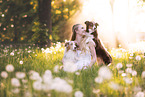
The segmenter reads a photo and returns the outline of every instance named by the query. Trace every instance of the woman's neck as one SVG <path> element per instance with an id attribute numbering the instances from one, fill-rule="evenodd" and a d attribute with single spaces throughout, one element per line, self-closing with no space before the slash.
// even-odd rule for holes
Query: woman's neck
<path id="1" fill-rule="evenodd" d="M 78 35 L 76 35 L 76 37 L 75 41 L 76 41 L 79 46 L 82 39 L 82 36 Z"/>

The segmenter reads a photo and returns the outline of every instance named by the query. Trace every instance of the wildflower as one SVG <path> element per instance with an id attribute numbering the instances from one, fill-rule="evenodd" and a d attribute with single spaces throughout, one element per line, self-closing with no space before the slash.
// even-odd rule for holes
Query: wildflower
<path id="1" fill-rule="evenodd" d="M 72 86 L 70 85 L 64 80 L 58 77 L 57 76 L 54 80 L 53 78 L 53 81 L 51 85 L 51 89 L 61 92 L 70 93 L 72 92 Z"/>
<path id="2" fill-rule="evenodd" d="M 119 69 L 123 67 L 122 63 L 118 63 L 116 66 L 117 69 Z"/>
<path id="3" fill-rule="evenodd" d="M 20 83 L 18 79 L 16 78 L 12 78 L 11 81 L 12 86 L 19 87 L 20 85 Z"/>
<path id="4" fill-rule="evenodd" d="M 33 88 L 36 90 L 41 90 L 42 88 L 42 83 L 39 81 L 35 81 L 33 84 Z"/>
<path id="5" fill-rule="evenodd" d="M 18 79 L 22 79 L 26 76 L 24 72 L 16 72 L 16 76 Z"/>
<path id="6" fill-rule="evenodd" d="M 103 78 L 101 77 L 96 77 L 95 80 L 96 83 L 102 83 L 103 82 Z"/>
<path id="7" fill-rule="evenodd" d="M 132 64 L 126 64 L 126 67 L 131 68 L 132 66 Z"/>
<path id="8" fill-rule="evenodd" d="M 1 77 L 6 79 L 8 77 L 8 73 L 6 71 L 2 71 L 1 73 Z"/>
<path id="9" fill-rule="evenodd" d="M 113 75 L 111 71 L 108 67 L 104 66 L 103 66 L 99 69 L 98 74 L 98 75 L 104 79 L 111 79 Z"/>
<path id="10" fill-rule="evenodd" d="M 132 72 L 132 76 L 136 76 L 137 75 L 137 71 L 133 70 Z"/>
<path id="11" fill-rule="evenodd" d="M 137 97 L 144 97 L 145 96 L 144 92 L 139 92 L 134 96 Z"/>
<path id="12" fill-rule="evenodd" d="M 18 62 L 21 64 L 23 64 L 23 61 Z"/>
<path id="13" fill-rule="evenodd" d="M 17 94 L 21 91 L 20 90 L 19 88 L 15 88 L 10 91 L 13 93 Z"/>
<path id="14" fill-rule="evenodd" d="M 14 56 L 14 52 L 11 52 L 10 55 L 13 56 Z"/>
<path id="15" fill-rule="evenodd" d="M 12 64 L 8 64 L 6 67 L 6 71 L 9 72 L 13 72 L 14 70 L 14 66 Z"/>
<path id="16" fill-rule="evenodd" d="M 134 58 L 138 61 L 142 60 L 140 59 L 142 58 L 138 55 Z"/>
<path id="17" fill-rule="evenodd" d="M 145 71 L 143 71 L 141 76 L 143 77 L 141 78 L 145 78 Z"/>
<path id="18" fill-rule="evenodd" d="M 74 95 L 76 97 L 83 97 L 83 93 L 80 91 L 76 91 Z"/>

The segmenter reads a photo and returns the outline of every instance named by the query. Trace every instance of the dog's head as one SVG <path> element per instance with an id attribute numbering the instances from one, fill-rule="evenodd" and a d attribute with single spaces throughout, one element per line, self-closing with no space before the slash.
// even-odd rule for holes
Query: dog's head
<path id="1" fill-rule="evenodd" d="M 72 41 L 67 41 L 65 44 L 65 46 L 67 50 L 68 52 L 68 50 L 72 50 L 75 51 L 76 50 L 78 46 L 76 42 Z"/>
<path id="2" fill-rule="evenodd" d="M 91 33 L 93 33 L 97 28 L 98 25 L 99 27 L 99 24 L 92 21 L 87 21 L 85 22 L 86 26 L 86 32 Z"/>

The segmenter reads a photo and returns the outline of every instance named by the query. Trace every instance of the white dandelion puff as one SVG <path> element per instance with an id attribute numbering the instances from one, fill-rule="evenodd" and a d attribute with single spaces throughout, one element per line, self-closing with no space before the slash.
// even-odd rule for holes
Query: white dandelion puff
<path id="1" fill-rule="evenodd" d="M 83 97 L 83 93 L 80 91 L 76 91 L 74 95 L 76 97 Z"/>
<path id="2" fill-rule="evenodd" d="M 132 68 L 126 68 L 125 72 L 126 70 L 126 73 L 132 73 Z"/>
<path id="3" fill-rule="evenodd" d="M 133 70 L 132 72 L 132 76 L 136 76 L 137 75 L 137 71 Z"/>
<path id="4" fill-rule="evenodd" d="M 108 67 L 104 66 L 103 66 L 99 69 L 98 74 L 98 75 L 104 79 L 108 79 L 107 80 L 111 79 L 113 75 L 111 71 Z"/>
<path id="5" fill-rule="evenodd" d="M 15 88 L 11 90 L 12 93 L 17 94 L 21 91 L 20 90 L 19 88 Z"/>
<path id="6" fill-rule="evenodd" d="M 102 83 L 103 82 L 103 78 L 101 77 L 96 77 L 95 80 L 96 83 Z"/>
<path id="7" fill-rule="evenodd" d="M 138 55 L 134 58 L 138 61 L 142 60 L 140 59 L 142 58 Z"/>
<path id="8" fill-rule="evenodd" d="M 23 63 L 22 59 L 19 63 L 19 64 L 23 64 Z"/>
<path id="9" fill-rule="evenodd" d="M 125 73 L 120 74 L 124 77 L 128 74 Z"/>
<path id="10" fill-rule="evenodd" d="M 121 88 L 122 87 L 118 84 L 114 82 L 110 82 L 109 85 L 109 87 L 113 89 L 114 90 L 120 90 Z"/>
<path id="11" fill-rule="evenodd" d="M 116 66 L 117 69 L 119 69 L 123 67 L 122 63 L 118 63 Z"/>
<path id="12" fill-rule="evenodd" d="M 142 91 L 138 92 L 135 96 L 136 97 L 145 97 L 145 96 L 144 92 L 140 92 Z"/>
<path id="13" fill-rule="evenodd" d="M 124 80 L 127 84 L 131 84 L 133 82 L 131 78 L 125 77 Z"/>
<path id="14" fill-rule="evenodd" d="M 41 90 L 42 88 L 42 83 L 40 81 L 37 81 L 33 82 L 33 88 L 36 90 Z"/>
<path id="15" fill-rule="evenodd" d="M 16 78 L 12 78 L 11 81 L 12 86 L 19 87 L 20 85 L 20 81 Z"/>
<path id="16" fill-rule="evenodd" d="M 70 85 L 64 80 L 58 77 L 57 76 L 54 80 L 53 78 L 53 81 L 51 85 L 51 89 L 61 92 L 70 93 L 72 92 L 72 86 Z"/>
<path id="17" fill-rule="evenodd" d="M 10 55 L 13 56 L 14 56 L 14 52 L 11 52 Z"/>
<path id="18" fill-rule="evenodd" d="M 58 73 L 59 71 L 59 65 L 56 65 L 53 70 L 54 70 L 54 72 Z"/>
<path id="19" fill-rule="evenodd" d="M 12 64 L 8 64 L 6 67 L 6 71 L 9 72 L 13 72 L 14 70 L 14 66 Z"/>
<path id="20" fill-rule="evenodd" d="M 8 77 L 8 73 L 6 71 L 2 71 L 1 73 L 1 77 L 6 79 Z"/>
<path id="21" fill-rule="evenodd" d="M 18 79 L 22 79 L 27 75 L 23 72 L 16 72 L 16 76 Z"/>
<path id="22" fill-rule="evenodd" d="M 144 78 L 145 78 L 145 71 L 143 71 L 141 77 Z"/>
<path id="23" fill-rule="evenodd" d="M 126 64 L 126 67 L 130 68 L 134 65 L 131 64 Z"/>

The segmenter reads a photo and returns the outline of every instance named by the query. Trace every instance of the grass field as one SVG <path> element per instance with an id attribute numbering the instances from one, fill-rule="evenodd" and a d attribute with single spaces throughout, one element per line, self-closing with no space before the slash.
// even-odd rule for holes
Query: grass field
<path id="1" fill-rule="evenodd" d="M 62 44 L 58 42 L 58 43 L 49 48 L 40 48 L 35 45 L 18 45 L 20 46 L 12 45 L 0 45 L 0 74 L 1 72 L 0 81 L 0 97 L 145 97 L 145 56 L 144 51 L 136 50 L 131 49 L 127 50 L 121 48 L 108 50 L 113 58 L 113 63 L 109 66 L 98 66 L 96 62 L 92 68 L 85 69 L 80 71 L 70 72 L 63 71 L 62 67 L 62 63 L 61 61 L 63 56 L 64 48 Z"/>

